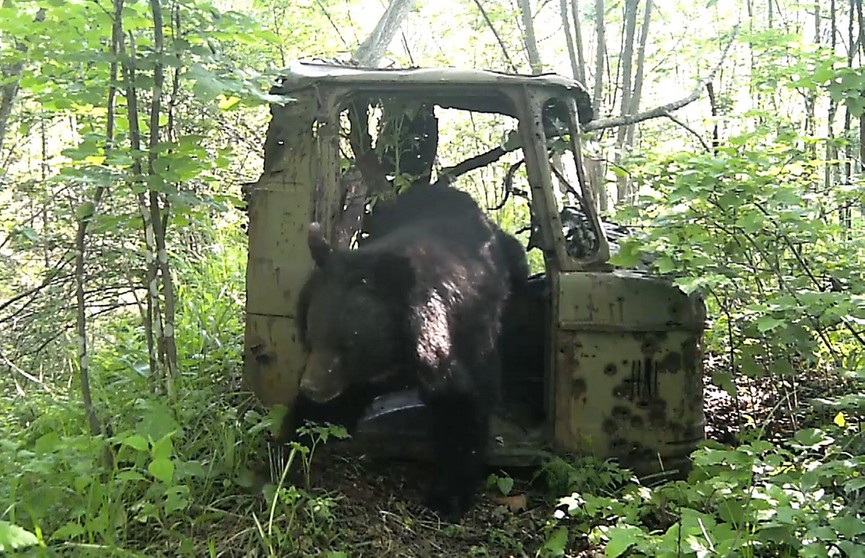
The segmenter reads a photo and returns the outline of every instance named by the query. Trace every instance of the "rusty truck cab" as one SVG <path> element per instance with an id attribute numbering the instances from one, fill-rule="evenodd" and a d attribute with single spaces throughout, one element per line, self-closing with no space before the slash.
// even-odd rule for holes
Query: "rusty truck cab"
<path id="1" fill-rule="evenodd" d="M 617 270 L 607 263 L 611 251 L 583 173 L 580 126 L 591 118 L 591 103 L 581 84 L 555 75 L 527 76 L 475 70 L 443 69 L 382 70 L 315 63 L 297 63 L 283 73 L 283 79 L 271 92 L 284 100 L 271 106 L 272 119 L 266 137 L 264 173 L 248 190 L 249 242 L 243 380 L 265 405 L 293 405 L 306 356 L 297 336 L 294 314 L 298 292 L 313 265 L 306 243 L 306 228 L 311 221 L 321 222 L 329 239 L 345 244 L 352 242 L 345 229 L 355 227 L 345 192 L 350 173 L 363 177 L 364 153 L 353 153 L 354 167 L 341 155 L 350 146 L 354 152 L 363 142 L 348 142 L 339 132 L 347 124 L 357 126 L 357 105 L 370 106 L 381 100 L 508 116 L 516 120 L 516 130 L 502 150 L 520 155 L 528 186 L 535 241 L 543 256 L 544 356 L 528 374 L 538 374 L 543 421 L 529 425 L 507 420 L 495 422 L 490 461 L 503 464 L 532 460 L 539 448 L 618 458 L 641 472 L 680 467 L 703 436 L 701 335 L 705 316 L 701 298 L 682 293 L 670 280 L 630 270 Z M 409 439 L 394 445 L 395 436 L 418 436 L 411 417 L 423 410 L 403 394 L 381 400 L 355 438 L 373 443 L 377 437 L 406 454 L 415 446 Z M 563 229 L 562 207 L 570 198 L 584 214 L 589 241 L 573 251 Z M 374 190 L 367 183 L 364 196 Z"/>

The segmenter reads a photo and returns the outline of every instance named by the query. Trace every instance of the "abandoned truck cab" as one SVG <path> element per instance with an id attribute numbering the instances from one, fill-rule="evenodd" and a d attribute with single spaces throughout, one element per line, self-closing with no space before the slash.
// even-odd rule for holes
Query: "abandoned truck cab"
<path id="1" fill-rule="evenodd" d="M 272 105 L 262 176 L 247 188 L 249 247 L 243 380 L 265 406 L 294 404 L 306 358 L 294 320 L 299 292 L 314 265 L 306 242 L 309 222 L 320 222 L 329 241 L 346 249 L 362 241 L 369 210 L 416 180 L 450 182 L 463 189 L 461 176 L 472 177 L 481 168 L 504 186 L 498 204 L 524 202 L 508 219 L 528 221 L 529 249 L 540 249 L 533 262 L 539 268 L 524 299 L 512 299 L 504 320 L 522 320 L 502 342 L 504 402 L 494 421 L 490 450 L 490 464 L 517 464 L 535 461 L 541 449 L 614 458 L 642 474 L 686 468 L 689 454 L 704 437 L 702 341 L 706 313 L 700 296 L 683 294 L 670 280 L 639 271 L 614 269 L 607 261 L 611 252 L 581 160 L 580 128 L 593 118 L 589 96 L 581 84 L 555 75 L 529 76 L 459 69 L 372 69 L 320 63 L 298 63 L 286 70 L 272 92 L 285 100 Z M 368 409 L 355 435 L 355 442 L 391 455 L 422 455 L 424 408 L 410 392 L 380 396 Z M 476 139 L 493 135 L 477 129 L 477 118 L 507 120 L 489 150 L 445 166 L 454 151 L 471 149 Z M 449 136 L 438 131 L 443 121 L 457 130 Z M 442 149 L 441 140 L 449 140 L 454 149 Z"/>

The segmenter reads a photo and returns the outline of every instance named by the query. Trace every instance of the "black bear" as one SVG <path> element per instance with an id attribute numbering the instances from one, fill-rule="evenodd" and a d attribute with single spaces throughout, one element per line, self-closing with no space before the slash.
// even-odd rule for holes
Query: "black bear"
<path id="1" fill-rule="evenodd" d="M 424 218 L 439 218 L 445 214 L 458 219 L 458 213 L 473 217 L 480 209 L 474 199 L 469 195 L 450 186 L 444 182 L 414 184 L 394 199 L 377 203 L 371 212 L 364 220 L 364 229 L 370 241 L 397 228 Z M 506 232 L 491 221 L 487 221 L 495 233 L 497 248 L 502 252 L 511 282 L 511 291 L 525 289 L 529 277 L 530 271 L 525 248 L 519 240 Z"/>
<path id="2" fill-rule="evenodd" d="M 404 209 L 415 209 L 414 218 L 395 223 L 356 250 L 335 250 L 325 239 L 318 223 L 310 224 L 308 244 L 316 266 L 301 292 L 297 316 L 301 339 L 310 354 L 301 379 L 301 395 L 322 405 L 359 386 L 373 386 L 381 392 L 416 387 L 430 411 L 435 470 L 427 496 L 427 504 L 446 520 L 457 521 L 470 506 L 483 473 L 490 427 L 490 413 L 499 396 L 500 368 L 498 345 L 501 317 L 511 281 L 509 266 L 495 228 L 470 196 L 456 190 L 434 188 L 422 190 L 423 196 L 397 196 L 393 213 L 402 217 Z"/>

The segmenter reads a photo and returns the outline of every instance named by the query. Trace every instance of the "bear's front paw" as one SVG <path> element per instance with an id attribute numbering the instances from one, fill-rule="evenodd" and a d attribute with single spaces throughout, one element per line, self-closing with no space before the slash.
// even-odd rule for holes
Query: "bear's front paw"
<path id="1" fill-rule="evenodd" d="M 435 483 L 426 496 L 425 504 L 441 518 L 445 523 L 458 523 L 462 518 L 467 510 L 471 507 L 472 499 L 471 497 L 452 490 L 440 483 Z"/>

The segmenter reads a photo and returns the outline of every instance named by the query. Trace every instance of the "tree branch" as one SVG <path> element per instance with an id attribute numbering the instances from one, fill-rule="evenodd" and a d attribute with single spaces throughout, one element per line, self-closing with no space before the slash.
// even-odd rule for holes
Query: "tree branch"
<path id="1" fill-rule="evenodd" d="M 62 275 L 56 274 L 72 261 L 72 259 L 65 259 L 70 250 L 67 251 L 55 267 L 51 269 L 47 277 L 39 285 L 15 295 L 9 299 L 0 303 L 0 311 L 4 310 L 16 302 L 27 297 L 35 294 L 55 282 L 67 279 L 73 275 L 71 274 Z"/>
<path id="2" fill-rule="evenodd" d="M 707 152 L 711 152 L 712 150 L 710 147 L 696 131 L 680 120 L 671 114 L 667 113 L 668 114 L 663 115 L 672 121 L 692 134 L 701 144 Z"/>
<path id="3" fill-rule="evenodd" d="M 496 147 L 490 150 L 463 161 L 454 166 L 441 169 L 438 173 L 437 183 L 445 180 L 449 183 L 458 177 L 471 171 L 491 164 L 499 160 L 509 151 L 501 147 Z"/>
<path id="4" fill-rule="evenodd" d="M 671 112 L 679 109 L 697 100 L 705 89 L 707 83 L 711 82 L 723 64 L 738 32 L 738 24 L 733 30 L 732 35 L 721 56 L 719 61 L 707 77 L 701 80 L 691 94 L 684 98 L 652 109 L 642 113 L 612 118 L 601 119 L 590 122 L 581 128 L 585 131 L 591 131 L 621 126 L 626 126 L 652 119 L 666 116 Z"/>
<path id="5" fill-rule="evenodd" d="M 507 50 L 503 41 L 491 21 L 487 13 L 481 4 L 479 0 L 474 0 L 475 3 L 488 26 L 494 35 L 501 48 L 507 62 L 511 68 L 511 71 L 515 73 L 518 71 L 517 67 L 512 60 Z"/>

